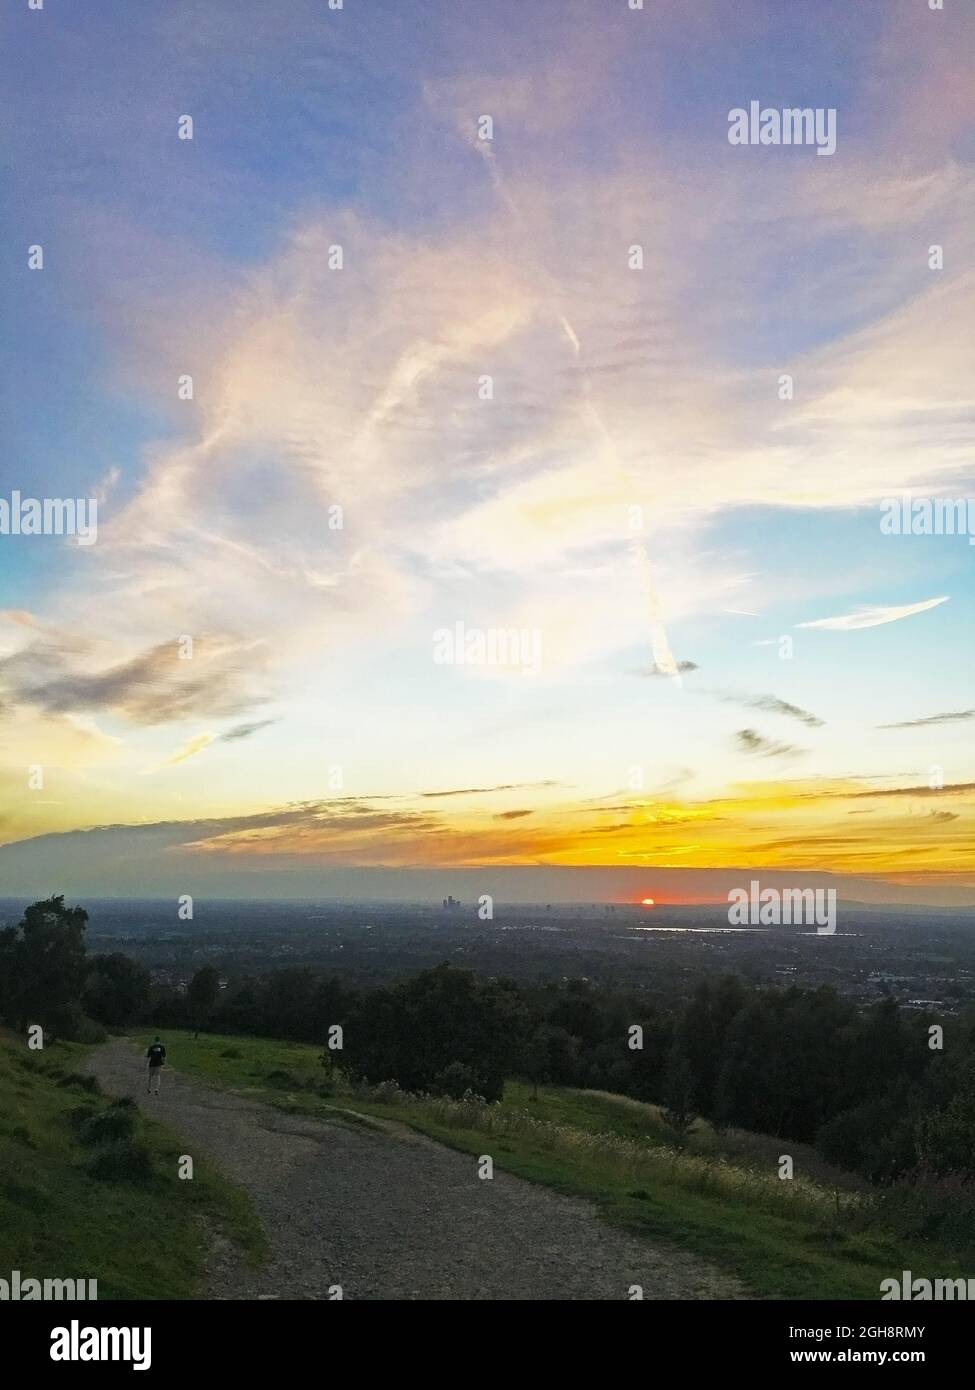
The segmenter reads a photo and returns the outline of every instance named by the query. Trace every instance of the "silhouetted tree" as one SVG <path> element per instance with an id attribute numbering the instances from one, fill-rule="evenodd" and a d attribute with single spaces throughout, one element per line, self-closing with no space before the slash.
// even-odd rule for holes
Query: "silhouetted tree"
<path id="1" fill-rule="evenodd" d="M 81 907 L 65 908 L 63 894 L 29 905 L 19 925 L 0 933 L 0 976 L 3 980 L 3 1014 L 21 1030 L 31 1023 L 39 1023 L 56 1032 L 71 1034 L 77 1027 L 81 1017 L 80 1003 L 87 970 L 84 933 L 89 914 Z"/>
<path id="2" fill-rule="evenodd" d="M 676 1146 L 681 1149 L 685 1147 L 690 1130 L 696 1118 L 693 1108 L 693 1077 L 683 1038 L 678 1037 L 675 1042 L 668 1060 L 664 1081 L 664 1103 L 663 1116 L 674 1135 Z"/>
<path id="3" fill-rule="evenodd" d="M 195 1037 L 208 1021 L 219 994 L 219 973 L 213 966 L 203 966 L 195 973 L 190 982 L 187 992 L 187 998 L 194 1024 Z"/>
<path id="4" fill-rule="evenodd" d="M 524 1055 L 524 1072 L 533 1085 L 533 1099 L 537 1100 L 539 1083 L 567 1084 L 573 1080 L 579 1059 L 579 1040 L 562 1027 L 546 1023 L 538 1027 L 528 1040 Z"/>
<path id="5" fill-rule="evenodd" d="M 969 1059 L 960 1088 L 945 1105 L 920 1118 L 917 1127 L 917 1143 L 920 1161 L 925 1167 L 938 1174 L 957 1174 L 966 1178 L 975 1177 L 975 1060 Z"/>
<path id="6" fill-rule="evenodd" d="M 473 1088 L 488 1100 L 500 1100 L 505 1077 L 516 1071 L 522 1025 L 519 992 L 507 981 L 479 982 L 474 974 L 444 964 L 388 988 L 371 991 L 360 998 L 345 1031 L 345 1059 L 352 1072 L 373 1083 L 391 1079 L 409 1091 L 433 1090 L 437 1080 L 454 1062 L 463 1064 L 477 1083 Z"/>
<path id="7" fill-rule="evenodd" d="M 86 1013 L 100 1022 L 110 1026 L 124 1025 L 142 1019 L 147 1007 L 150 981 L 149 972 L 121 952 L 93 957 L 84 989 L 83 1004 Z"/>

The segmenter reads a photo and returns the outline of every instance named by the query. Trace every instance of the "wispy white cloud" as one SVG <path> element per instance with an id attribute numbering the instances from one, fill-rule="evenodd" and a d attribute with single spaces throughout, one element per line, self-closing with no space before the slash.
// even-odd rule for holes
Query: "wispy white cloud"
<path id="1" fill-rule="evenodd" d="M 214 741 L 215 735 L 211 733 L 203 733 L 189 740 L 166 759 L 153 768 L 146 770 L 150 772 L 156 772 L 168 767 L 184 762 L 200 754 Z"/>
<path id="2" fill-rule="evenodd" d="M 837 631 L 849 631 L 872 627 L 894 622 L 934 608 L 947 601 L 950 596 L 942 596 L 907 605 L 878 607 L 866 607 L 850 614 L 807 621 L 795 625 L 802 628 L 818 628 Z"/>
<path id="3" fill-rule="evenodd" d="M 972 721 L 975 717 L 975 709 L 967 709 L 959 711 L 948 712 L 892 723 L 876 726 L 882 729 L 903 729 Z"/>
<path id="4" fill-rule="evenodd" d="M 443 621 L 541 630 L 546 683 L 595 658 L 649 646 L 660 672 L 676 670 L 667 638 L 691 620 L 781 608 L 790 576 L 755 574 L 754 558 L 711 543 L 716 523 L 758 506 L 780 517 L 859 507 L 904 488 L 937 487 L 970 471 L 974 278 L 957 252 L 975 218 L 975 176 L 948 143 L 964 126 L 971 25 L 951 52 L 946 129 L 936 123 L 940 93 L 909 76 L 915 46 L 929 75 L 945 53 L 939 23 L 891 0 L 895 12 L 871 89 L 869 136 L 848 135 L 835 160 L 735 160 L 718 127 L 714 143 L 677 130 L 650 142 L 656 107 L 620 119 L 617 81 L 646 13 L 604 25 L 578 4 L 553 51 L 547 22 L 525 25 L 526 50 L 511 42 L 522 31 L 491 20 L 473 45 L 471 20 L 454 16 L 438 63 L 416 68 L 415 104 L 392 146 L 397 169 L 355 204 L 384 210 L 367 216 L 335 201 L 299 199 L 248 261 L 220 260 L 220 236 L 179 238 L 137 225 L 137 210 L 88 206 L 63 244 L 115 366 L 104 386 L 159 413 L 165 384 L 191 369 L 197 389 L 163 437 L 137 456 L 100 460 L 92 476 L 105 482 L 98 545 L 25 616 L 3 627 L 8 698 L 39 743 L 115 762 L 119 746 L 66 727 L 67 718 L 113 717 L 132 725 L 246 718 L 272 696 L 311 724 L 331 682 L 361 655 L 388 670 Z M 158 16 L 159 42 L 189 53 L 194 93 L 237 82 L 260 50 L 280 75 L 395 71 L 411 26 L 391 11 L 371 52 L 342 25 L 292 69 L 310 5 L 280 25 L 248 1 L 254 25 L 210 14 L 197 26 Z M 647 60 L 664 77 L 694 45 L 726 34 L 723 6 L 699 5 L 691 16 L 655 13 Z M 205 189 L 204 162 L 172 181 L 172 199 L 227 216 L 246 204 L 241 163 Z M 897 621 L 946 600 L 818 617 L 799 626 L 844 632 Z M 297 110 L 323 119 L 309 137 L 317 150 L 343 140 L 314 83 L 296 93 Z M 139 104 L 140 140 L 119 136 L 126 169 L 170 106 L 168 75 L 150 110 Z M 847 585 L 835 601 L 827 565 L 801 611 L 831 611 L 877 591 Z M 484 163 L 470 148 L 480 112 L 494 113 L 497 139 Z M 183 668 L 170 660 L 180 633 L 197 640 L 199 660 Z M 672 698 L 665 680 L 630 688 L 636 704 Z M 761 6 L 743 6 L 738 36 L 762 37 Z M 85 129 L 87 81 L 74 84 L 69 124 Z M 949 248 L 943 273 L 927 269 L 926 246 L 935 238 Z M 779 702 L 760 709 L 810 721 L 802 706 Z M 162 755 L 156 743 L 131 755 L 135 770 Z M 777 398 L 779 373 L 795 377 L 795 400 Z M 201 138 L 189 154 L 213 160 L 220 143 Z M 398 203 L 396 189 L 422 189 L 426 205 Z M 634 242 L 643 248 L 642 272 L 627 263 Z M 344 269 L 329 268 L 333 245 L 344 247 Z M 598 167 L 583 153 L 600 130 Z M 207 643 L 227 657 L 206 669 Z M 120 287 L 118 265 L 140 267 Z M 500 774 L 471 768 L 472 784 Z M 713 670 L 708 649 L 688 648 Z"/>

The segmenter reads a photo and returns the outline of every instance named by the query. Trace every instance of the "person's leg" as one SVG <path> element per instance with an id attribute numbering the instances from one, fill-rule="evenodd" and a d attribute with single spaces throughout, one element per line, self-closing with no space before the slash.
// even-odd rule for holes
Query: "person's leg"
<path id="1" fill-rule="evenodd" d="M 157 1067 L 155 1070 L 155 1078 L 154 1091 L 156 1095 L 160 1094 L 161 1084 L 161 1067 Z"/>

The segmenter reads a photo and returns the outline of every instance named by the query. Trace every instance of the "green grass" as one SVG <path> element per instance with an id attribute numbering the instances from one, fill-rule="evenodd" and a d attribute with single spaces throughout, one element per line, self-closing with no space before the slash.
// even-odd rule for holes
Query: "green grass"
<path id="1" fill-rule="evenodd" d="M 493 1155 L 495 1166 L 564 1193 L 591 1199 L 605 1219 L 643 1236 L 670 1243 L 704 1257 L 737 1276 L 756 1297 L 810 1299 L 879 1299 L 881 1280 L 908 1268 L 927 1277 L 968 1277 L 955 1254 L 929 1243 L 905 1242 L 879 1226 L 860 1182 L 827 1167 L 807 1147 L 739 1131 L 718 1135 L 706 1125 L 697 1125 L 690 1152 L 678 1154 L 666 1144 L 666 1128 L 656 1107 L 606 1093 L 543 1086 L 536 1102 L 530 1087 L 509 1082 L 502 1105 L 487 1106 L 435 1100 L 411 1101 L 391 1087 L 360 1093 L 334 1081 L 332 1096 L 317 1093 L 325 1077 L 316 1046 L 260 1039 L 164 1033 L 171 1062 L 187 1073 L 258 1096 L 284 1109 L 334 1119 L 349 1109 L 373 1120 L 401 1122 L 466 1153 Z M 777 1178 L 777 1160 L 780 1153 L 792 1154 L 797 1176 L 789 1182 Z M 269 1079 L 275 1071 L 288 1073 L 291 1083 Z"/>
<path id="2" fill-rule="evenodd" d="M 282 1089 L 269 1086 L 266 1076 L 275 1071 L 287 1072 L 303 1085 L 322 1081 L 325 1075 L 318 1060 L 321 1050 L 305 1044 L 263 1039 L 204 1034 L 197 1038 L 191 1033 L 174 1030 L 158 1030 L 140 1035 L 136 1040 L 143 1052 L 158 1035 L 167 1049 L 167 1070 L 174 1069 L 202 1077 L 238 1090 L 261 1092 Z M 237 1057 L 226 1057 L 227 1052 L 239 1053 Z"/>
<path id="3" fill-rule="evenodd" d="M 774 1169 L 763 1172 L 722 1159 L 677 1152 L 655 1141 L 644 1142 L 593 1128 L 593 1108 L 586 1093 L 559 1092 L 545 1096 L 567 1117 L 557 1122 L 538 1118 L 512 1103 L 495 1108 L 433 1099 L 404 1104 L 354 1100 L 367 1113 L 409 1123 L 429 1136 L 472 1154 L 492 1154 L 496 1166 L 564 1193 L 592 1200 L 604 1218 L 640 1235 L 672 1243 L 737 1275 L 755 1297 L 801 1299 L 878 1299 L 881 1280 L 905 1268 L 962 1271 L 949 1253 L 907 1247 L 870 1223 L 868 1211 L 854 1194 L 837 1192 L 805 1179 L 781 1181 Z"/>
<path id="4" fill-rule="evenodd" d="M 658 1106 L 614 1093 L 566 1088 L 540 1088 L 536 1099 L 531 1086 L 515 1081 L 506 1083 L 504 1105 L 526 1111 L 554 1124 L 567 1124 L 593 1131 L 671 1148 L 673 1135 Z M 777 1169 L 780 1157 L 786 1151 L 792 1158 L 800 1179 L 813 1179 L 816 1185 L 834 1192 L 869 1192 L 869 1182 L 826 1163 L 812 1146 L 733 1128 L 718 1132 L 705 1120 L 697 1119 L 690 1132 L 688 1152 L 716 1161 L 723 1159 L 748 1172 L 766 1174 Z"/>
<path id="5" fill-rule="evenodd" d="M 207 1165 L 195 1160 L 193 1180 L 178 1179 L 177 1162 L 185 1147 L 161 1124 L 137 1116 L 134 1140 L 137 1152 L 148 1150 L 152 1170 L 145 1180 L 100 1180 L 90 1171 L 107 1150 L 87 1141 L 78 1111 L 89 1110 L 101 1115 L 111 1110 L 110 1098 L 87 1090 L 77 1082 L 58 1084 L 79 1071 L 88 1048 L 56 1042 L 37 1052 L 29 1051 L 24 1039 L 0 1029 L 0 1275 L 19 1268 L 23 1277 L 98 1279 L 98 1298 L 177 1299 L 192 1297 L 203 1274 L 207 1227 L 236 1242 L 253 1262 L 264 1256 L 264 1238 L 248 1198 Z"/>

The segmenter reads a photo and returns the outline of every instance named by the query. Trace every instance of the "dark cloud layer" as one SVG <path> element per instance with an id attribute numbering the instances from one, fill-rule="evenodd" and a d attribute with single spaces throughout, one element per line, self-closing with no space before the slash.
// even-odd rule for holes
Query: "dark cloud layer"
<path id="1" fill-rule="evenodd" d="M 773 741 L 759 734 L 753 729 L 748 728 L 737 731 L 735 736 L 738 749 L 742 752 L 768 757 L 794 756 L 808 751 L 794 745 Z"/>
<path id="2" fill-rule="evenodd" d="M 816 728 L 824 726 L 825 721 L 806 710 L 771 694 L 754 696 L 727 691 L 715 692 L 722 701 L 738 705 L 743 708 L 756 709 L 764 712 L 782 715 L 796 720 L 809 727 Z"/>
<path id="3" fill-rule="evenodd" d="M 961 711 L 942 713 L 921 718 L 877 726 L 880 729 L 893 730 L 968 721 L 975 718 L 975 708 Z"/>
<path id="4" fill-rule="evenodd" d="M 648 668 L 644 668 L 633 673 L 642 676 L 672 678 L 671 673 L 666 671 L 661 670 L 658 666 L 654 665 Z M 696 662 L 688 660 L 681 660 L 676 663 L 678 673 L 682 674 L 691 672 L 700 669 Z"/>
<path id="5" fill-rule="evenodd" d="M 99 671 L 81 670 L 76 645 L 62 642 L 36 643 L 0 663 L 0 685 L 11 702 L 56 714 L 79 713 L 108 710 L 139 724 L 150 725 L 201 716 L 225 716 L 240 713 L 263 700 L 254 688 L 255 677 L 263 664 L 261 649 L 232 638 L 197 639 L 190 659 L 181 659 L 177 640 L 156 645 L 132 658 Z"/>
<path id="6" fill-rule="evenodd" d="M 522 784 L 501 784 L 496 786 L 454 789 L 422 792 L 419 794 L 425 798 L 437 798 L 470 795 L 488 794 L 501 791 L 520 790 L 526 790 L 552 787 L 559 784 L 554 781 L 548 780 L 534 783 Z"/>
<path id="7" fill-rule="evenodd" d="M 223 742 L 232 742 L 249 737 L 259 730 L 277 723 L 277 719 L 268 719 L 255 722 L 237 725 L 221 735 L 218 741 Z"/>

